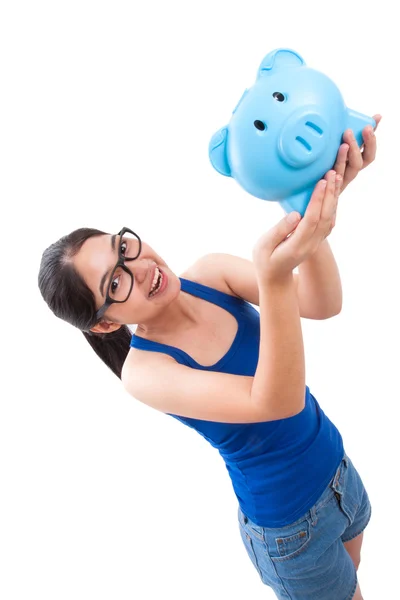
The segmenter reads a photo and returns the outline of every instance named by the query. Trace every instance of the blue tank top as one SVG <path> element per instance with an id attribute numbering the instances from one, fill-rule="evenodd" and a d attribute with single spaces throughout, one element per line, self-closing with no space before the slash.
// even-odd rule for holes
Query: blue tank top
<path id="1" fill-rule="evenodd" d="M 335 425 L 330 421 L 306 385 L 304 410 L 292 417 L 267 422 L 236 424 L 202 420 L 167 413 L 198 432 L 218 451 L 224 461 L 242 512 L 257 525 L 265 527 L 280 527 L 290 524 L 304 515 L 317 501 L 333 476 L 344 454 L 342 437 Z M 133 334 L 130 346 L 140 349 L 164 353 L 171 356 L 178 362 L 191 368 L 249 376 L 254 376 L 258 362 L 260 335 L 259 311 L 246 301 L 199 283 L 180 278 L 182 291 L 220 306 L 231 313 L 238 321 L 238 330 L 230 349 L 218 362 L 211 366 L 200 365 L 184 351 L 172 346 L 145 339 Z"/>

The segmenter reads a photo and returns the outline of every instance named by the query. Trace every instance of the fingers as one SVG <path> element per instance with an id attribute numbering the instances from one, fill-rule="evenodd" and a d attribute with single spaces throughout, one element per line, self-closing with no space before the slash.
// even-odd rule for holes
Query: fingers
<path id="1" fill-rule="evenodd" d="M 348 163 L 346 175 L 349 182 L 353 179 L 363 167 L 363 158 L 359 147 L 356 139 L 352 130 L 348 129 L 343 133 L 343 139 L 349 146 L 348 159 Z"/>
<path id="2" fill-rule="evenodd" d="M 336 176 L 335 195 L 335 206 L 332 219 L 331 226 L 329 233 L 330 233 L 335 226 L 336 222 L 337 210 L 338 202 L 342 187 L 342 183 L 343 179 L 341 175 L 337 174 Z"/>
<path id="3" fill-rule="evenodd" d="M 363 160 L 363 169 L 370 164 L 375 160 L 377 144 L 376 143 L 376 138 L 373 127 L 368 127 L 363 130 L 362 134 L 364 141 L 364 149 L 362 154 Z"/>
<path id="4" fill-rule="evenodd" d="M 328 173 L 326 178 L 319 181 L 315 187 L 309 203 L 305 212 L 304 216 L 289 237 L 284 240 L 285 248 L 291 248 L 292 255 L 296 256 L 299 264 L 308 256 L 312 255 L 321 243 L 330 233 L 334 226 L 338 200 L 341 187 L 342 177 L 332 170 Z"/>
<path id="5" fill-rule="evenodd" d="M 336 162 L 333 168 L 337 174 L 344 178 L 347 162 L 348 154 L 350 146 L 346 142 L 340 146 L 336 159 Z M 328 173 L 327 175 L 324 177 L 327 177 Z"/>
<path id="6" fill-rule="evenodd" d="M 298 225 L 295 233 L 297 238 L 308 238 L 314 235 L 317 230 L 325 229 L 329 229 L 331 220 L 335 211 L 340 190 L 341 178 L 336 182 L 336 172 L 332 170 L 326 174 L 326 177 L 318 182 L 315 187 L 303 218 Z"/>
<path id="7" fill-rule="evenodd" d="M 368 126 L 363 130 L 362 134 L 364 142 L 364 148 L 362 154 L 363 164 L 362 168 L 364 168 L 370 164 L 375 160 L 376 154 L 377 144 L 375 135 L 374 131 L 375 132 L 383 116 L 377 113 L 373 118 L 376 124 L 375 128 Z"/>
<path id="8" fill-rule="evenodd" d="M 328 186 L 328 178 L 319 181 L 316 185 L 310 200 L 303 218 L 298 227 L 299 230 L 300 226 L 302 229 L 311 228 L 315 230 L 318 225 L 320 218 L 324 199 L 326 190 Z"/>
<path id="9" fill-rule="evenodd" d="M 338 200 L 340 192 L 342 180 L 342 176 L 333 170 L 328 173 L 326 190 L 322 207 L 320 220 L 318 228 L 323 236 L 326 237 L 333 229 L 333 223 L 336 215 Z"/>
<path id="10" fill-rule="evenodd" d="M 378 114 L 377 114 L 372 117 L 376 123 L 375 130 L 375 132 L 382 118 L 382 115 Z"/>
<path id="11" fill-rule="evenodd" d="M 368 126 L 363 129 L 362 134 L 364 143 L 360 149 L 352 131 L 349 129 L 344 132 L 343 137 L 344 142 L 349 144 L 348 161 L 347 167 L 344 174 L 342 174 L 344 179 L 344 187 L 357 176 L 358 172 L 373 162 L 376 156 L 376 138 L 374 132 L 377 128 L 382 118 L 380 114 L 373 115 L 373 118 L 376 124 L 375 128 Z"/>

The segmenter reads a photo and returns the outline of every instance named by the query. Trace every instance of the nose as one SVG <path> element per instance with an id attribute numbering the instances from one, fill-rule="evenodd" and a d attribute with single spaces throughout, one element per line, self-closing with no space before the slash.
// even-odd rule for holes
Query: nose
<path id="1" fill-rule="evenodd" d="M 138 283 L 141 283 L 150 277 L 155 265 L 155 263 L 146 259 L 139 258 L 132 261 L 126 261 L 125 265 L 131 272 Z"/>
<path id="2" fill-rule="evenodd" d="M 286 163 L 295 168 L 303 168 L 313 163 L 324 151 L 328 142 L 328 126 L 324 119 L 315 110 L 303 108 L 294 113 L 288 118 L 283 127 L 278 142 L 278 150 L 281 157 Z"/>

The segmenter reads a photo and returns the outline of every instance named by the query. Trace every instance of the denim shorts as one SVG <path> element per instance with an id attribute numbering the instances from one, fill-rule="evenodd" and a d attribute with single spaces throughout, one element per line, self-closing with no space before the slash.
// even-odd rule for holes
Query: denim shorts
<path id="1" fill-rule="evenodd" d="M 345 452 L 342 460 L 328 486 L 314 505 L 305 515 L 293 523 L 283 527 L 275 528 L 262 527 L 255 524 L 243 514 L 240 507 L 238 511 L 240 533 L 248 555 L 264 584 L 272 588 L 278 599 L 285 600 L 352 600 L 357 586 L 357 574 L 354 564 L 343 543 L 354 538 L 364 530 L 371 518 L 371 505 L 361 477 Z"/>

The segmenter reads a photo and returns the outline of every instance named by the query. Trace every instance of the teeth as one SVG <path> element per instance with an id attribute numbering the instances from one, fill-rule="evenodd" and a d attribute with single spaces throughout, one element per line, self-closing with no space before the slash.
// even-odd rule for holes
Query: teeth
<path id="1" fill-rule="evenodd" d="M 151 291 L 153 291 L 156 284 L 159 276 L 160 274 L 158 267 L 156 265 L 154 277 L 151 288 L 150 292 Z"/>
<path id="2" fill-rule="evenodd" d="M 149 296 L 153 296 L 157 294 L 162 285 L 163 279 L 163 277 L 161 273 L 158 268 L 159 267 L 156 267 L 155 274 L 152 285 L 151 290 L 149 294 Z M 160 282 L 158 286 L 157 287 L 157 282 L 160 277 Z"/>
<path id="3" fill-rule="evenodd" d="M 153 283 L 151 285 L 150 291 L 152 292 L 157 281 L 158 277 L 159 270 L 158 272 L 158 267 L 156 267 L 154 273 Z"/>

